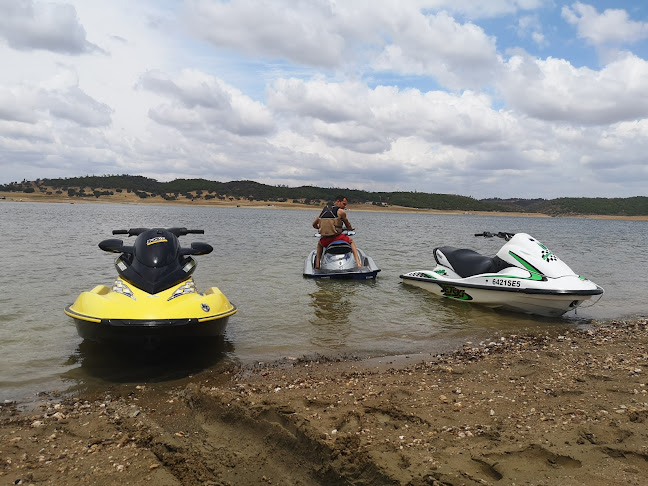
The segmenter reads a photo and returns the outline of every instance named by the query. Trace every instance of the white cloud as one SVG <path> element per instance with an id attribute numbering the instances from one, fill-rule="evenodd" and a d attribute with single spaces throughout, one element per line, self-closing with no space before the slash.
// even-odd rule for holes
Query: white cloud
<path id="1" fill-rule="evenodd" d="M 629 56 L 609 64 L 598 72 L 585 67 L 577 68 L 564 60 L 550 58 L 543 60 L 520 56 L 514 56 L 508 63 L 508 72 L 499 84 L 500 89 L 510 106 L 526 114 L 544 120 L 587 125 L 606 124 L 648 116 L 648 62 L 633 56 Z"/>
<path id="2" fill-rule="evenodd" d="M 301 126 L 305 119 L 318 119 L 320 128 L 327 124 L 327 133 L 339 133 L 338 140 L 345 138 L 357 141 L 361 133 L 371 134 L 367 139 L 374 139 L 377 133 L 387 141 L 416 134 L 436 144 L 443 140 L 467 145 L 493 142 L 502 133 L 514 130 L 514 124 L 507 116 L 491 109 L 491 101 L 487 96 L 468 91 L 459 96 L 439 91 L 423 93 L 415 89 L 401 90 L 394 87 L 377 86 L 374 90 L 361 83 L 328 83 L 318 80 L 310 82 L 292 79 L 275 83 L 269 95 L 269 104 L 273 109 L 288 112 L 297 119 L 292 126 Z"/>
<path id="3" fill-rule="evenodd" d="M 373 67 L 378 70 L 420 75 L 430 75 L 446 86 L 455 89 L 462 87 L 478 87 L 493 79 L 499 64 L 494 39 L 486 34 L 481 28 L 473 24 L 460 24 L 446 13 L 442 12 L 435 15 L 412 17 L 408 23 L 392 33 L 393 44 L 386 45 L 383 51 L 373 62 Z"/>
<path id="4" fill-rule="evenodd" d="M 40 49 L 55 52 L 75 55 L 92 52 L 98 50 L 97 46 L 87 41 L 85 30 L 78 20 L 75 9 L 72 5 L 38 2 L 30 0 L 0 0 L 0 38 L 4 38 L 8 45 L 15 49 L 22 50 Z"/>
<path id="5" fill-rule="evenodd" d="M 422 6 L 414 2 L 324 2 L 315 0 L 263 2 L 259 0 L 247 1 L 214 2 L 206 0 L 194 0 L 189 3 L 185 14 L 190 28 L 217 48 L 234 50 L 271 59 L 284 59 L 313 66 L 319 66 L 331 69 L 346 69 L 349 62 L 368 62 L 376 70 L 436 76 L 445 84 L 455 88 L 465 82 L 478 87 L 482 79 L 493 77 L 492 68 L 498 64 L 494 39 L 473 23 L 460 24 L 446 12 L 433 13 L 421 10 Z M 501 9 L 507 10 L 516 6 L 516 2 L 502 2 Z"/>
<path id="6" fill-rule="evenodd" d="M 273 131 L 274 125 L 271 114 L 266 107 L 244 95 L 238 90 L 228 85 L 221 80 L 194 70 L 184 70 L 175 80 L 159 72 L 148 72 L 142 77 L 141 86 L 168 100 L 169 101 L 151 109 L 150 115 L 156 122 L 173 127 L 189 135 L 194 130 L 200 132 L 210 132 L 214 130 L 225 130 L 242 136 L 259 135 L 267 135 Z M 212 136 L 219 136 L 216 132 Z"/>
<path id="7" fill-rule="evenodd" d="M 370 115 L 370 109 L 366 104 L 366 84 L 356 81 L 347 81 L 340 83 L 330 83 L 323 79 L 316 79 L 308 82 L 298 79 L 278 79 L 268 91 L 268 103 L 271 108 L 287 113 L 292 113 L 302 117 L 309 117 L 316 118 L 329 122 L 337 122 L 355 119 Z"/>
<path id="8" fill-rule="evenodd" d="M 72 122 L 76 125 L 84 127 L 95 127 L 106 126 L 111 123 L 111 111 L 108 106 L 95 100 L 80 89 L 73 77 L 71 85 L 64 81 L 65 76 L 57 76 L 44 82 L 42 87 L 25 84 L 13 86 L 9 89 L 0 87 L 0 119 L 16 122 L 33 124 L 44 123 L 54 123 L 58 121 Z"/>
<path id="9" fill-rule="evenodd" d="M 52 116 L 56 118 L 63 119 L 73 122 L 81 126 L 92 127 L 108 126 L 111 122 L 111 110 L 108 106 L 93 99 L 77 87 L 71 87 L 63 91 L 53 92 L 42 92 L 42 104 L 46 106 Z"/>
<path id="10" fill-rule="evenodd" d="M 562 16 L 568 22 L 577 27 L 578 36 L 586 40 L 593 45 L 598 46 L 608 44 L 631 43 L 648 38 L 648 22 L 631 21 L 628 14 L 625 10 L 617 9 L 606 9 L 600 14 L 593 6 L 577 2 L 570 7 L 565 5 L 562 9 Z"/>
<path id="11" fill-rule="evenodd" d="M 35 113 L 32 108 L 35 103 L 34 99 L 36 95 L 17 88 L 0 87 L 0 120 L 15 121 L 25 123 L 34 123 L 37 118 Z"/>
<path id="12" fill-rule="evenodd" d="M 284 58 L 303 64 L 331 67 L 340 63 L 345 41 L 337 31 L 337 25 L 330 20 L 333 16 L 332 4 L 318 1 L 286 1 L 278 0 L 274 2 L 234 0 L 227 2 L 216 2 L 205 0 L 192 0 L 187 2 L 185 16 L 193 32 L 218 47 L 271 58 Z"/>

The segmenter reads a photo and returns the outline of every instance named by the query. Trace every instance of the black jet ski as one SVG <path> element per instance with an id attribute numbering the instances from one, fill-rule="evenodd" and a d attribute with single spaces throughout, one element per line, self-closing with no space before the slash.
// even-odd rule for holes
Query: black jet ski
<path id="1" fill-rule="evenodd" d="M 195 242 L 189 247 L 181 247 L 178 237 L 189 234 L 204 234 L 204 230 L 189 230 L 185 228 L 135 228 L 127 230 L 113 230 L 114 235 L 120 234 L 137 237 L 133 246 L 128 246 L 120 239 L 108 239 L 99 243 L 99 248 L 107 252 L 121 253 L 115 262 L 118 276 L 111 287 L 100 285 L 89 291 L 82 292 L 73 304 L 66 307 L 64 312 L 74 319 L 78 333 L 82 338 L 97 341 L 140 341 L 155 342 L 167 339 L 190 338 L 223 335 L 230 316 L 236 313 L 237 309 L 217 287 L 211 287 L 203 293 L 199 292 L 192 276 L 196 268 L 196 262 L 192 256 L 209 254 L 214 249 L 210 244 Z"/>

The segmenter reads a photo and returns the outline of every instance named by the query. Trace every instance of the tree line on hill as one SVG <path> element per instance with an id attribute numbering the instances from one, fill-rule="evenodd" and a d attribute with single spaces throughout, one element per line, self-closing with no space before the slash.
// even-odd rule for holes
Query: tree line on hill
<path id="1" fill-rule="evenodd" d="M 106 175 L 101 176 L 89 176 L 14 182 L 0 186 L 0 191 L 28 193 L 38 191 L 49 194 L 66 195 L 70 197 L 106 197 L 125 191 L 134 193 L 141 198 L 161 197 L 167 200 L 188 199 L 252 200 L 302 203 L 319 205 L 323 202 L 333 201 L 338 194 L 344 194 L 351 204 L 371 204 L 383 206 L 391 205 L 425 209 L 469 211 L 494 211 L 539 213 L 553 215 L 575 215 L 648 216 L 648 197 L 640 196 L 624 198 L 573 198 L 541 199 L 500 198 L 480 199 L 458 195 L 400 191 L 396 192 L 374 192 L 344 188 L 327 188 L 311 186 L 289 187 L 284 185 L 272 186 L 248 180 L 223 182 L 200 179 L 176 179 L 165 183 L 143 176 L 125 175 Z"/>

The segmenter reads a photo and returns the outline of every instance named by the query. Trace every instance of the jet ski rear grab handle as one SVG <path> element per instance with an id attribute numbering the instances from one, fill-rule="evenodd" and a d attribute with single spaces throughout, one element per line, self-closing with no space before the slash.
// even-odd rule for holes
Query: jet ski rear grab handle
<path id="1" fill-rule="evenodd" d="M 346 230 L 346 229 L 342 231 L 342 234 L 347 234 L 345 235 L 351 236 L 355 235 L 356 231 L 355 229 L 353 230 Z M 312 236 L 320 238 L 322 237 L 320 233 L 318 232 Z"/>

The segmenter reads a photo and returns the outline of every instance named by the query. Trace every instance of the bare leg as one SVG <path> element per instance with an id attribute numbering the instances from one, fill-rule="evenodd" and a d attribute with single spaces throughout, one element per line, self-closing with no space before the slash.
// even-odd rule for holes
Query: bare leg
<path id="1" fill-rule="evenodd" d="M 323 251 L 323 247 L 320 242 L 318 242 L 317 246 L 315 262 L 315 269 L 320 269 L 320 265 L 322 253 Z"/>
<path id="2" fill-rule="evenodd" d="M 363 267 L 362 261 L 361 261 L 358 253 L 357 248 L 354 241 L 350 238 L 351 246 L 353 253 L 355 259 L 358 267 Z"/>

